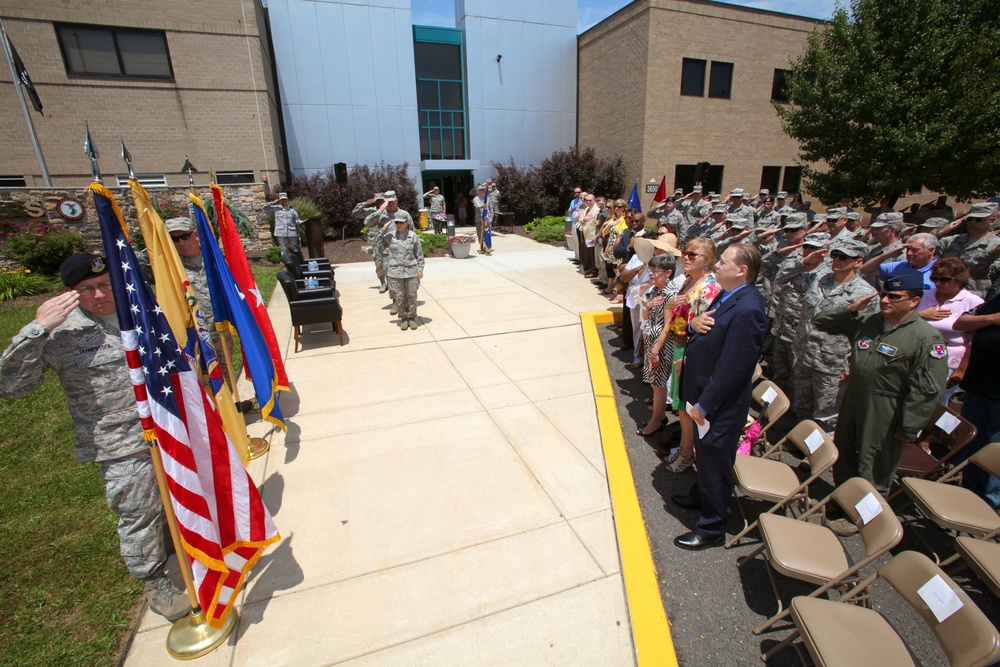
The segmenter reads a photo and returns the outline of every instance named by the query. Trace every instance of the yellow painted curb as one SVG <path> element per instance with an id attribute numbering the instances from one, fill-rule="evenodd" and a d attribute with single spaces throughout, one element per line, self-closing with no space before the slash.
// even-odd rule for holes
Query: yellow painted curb
<path id="1" fill-rule="evenodd" d="M 639 667 L 677 667 L 678 663 L 660 593 L 656 571 L 628 457 L 603 348 L 597 330 L 597 325 L 621 320 L 622 311 L 596 311 L 582 314 L 583 332 L 594 390 L 597 413 L 611 496 L 623 577 L 637 660 Z"/>

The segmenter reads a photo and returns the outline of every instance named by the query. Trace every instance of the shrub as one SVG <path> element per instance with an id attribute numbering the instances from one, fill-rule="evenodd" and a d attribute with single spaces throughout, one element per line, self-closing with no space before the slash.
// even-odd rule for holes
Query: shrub
<path id="1" fill-rule="evenodd" d="M 275 264 L 281 263 L 281 251 L 280 247 L 276 245 L 271 245 L 267 250 L 264 255 L 265 259 Z"/>
<path id="2" fill-rule="evenodd" d="M 548 217 L 536 219 L 525 226 L 525 230 L 531 234 L 531 238 L 537 242 L 544 243 L 563 242 L 565 234 L 565 221 L 564 216 L 548 216 Z"/>
<path id="3" fill-rule="evenodd" d="M 600 195 L 618 197 L 624 193 L 624 169 L 621 156 L 606 158 L 598 157 L 592 148 L 573 147 L 566 151 L 557 151 L 544 160 L 540 167 L 519 167 L 511 160 L 508 164 L 496 163 L 492 165 L 497 173 L 497 185 L 504 198 L 504 208 L 524 217 L 533 217 L 563 213 L 572 198 L 572 188 L 577 186 Z"/>
<path id="4" fill-rule="evenodd" d="M 285 188 L 292 198 L 307 197 L 317 204 L 324 219 L 324 234 L 328 235 L 331 228 L 345 228 L 348 235 L 358 236 L 364 223 L 351 215 L 356 203 L 372 198 L 374 193 L 393 190 L 397 193 L 398 206 L 415 217 L 418 210 L 418 193 L 408 174 L 408 162 L 401 165 L 390 165 L 383 162 L 375 166 L 355 165 L 349 172 L 347 182 L 343 187 L 337 183 L 332 167 L 323 174 L 317 174 L 307 177 L 293 177 Z"/>
<path id="5" fill-rule="evenodd" d="M 418 238 L 421 240 L 422 250 L 425 255 L 429 254 L 429 252 L 439 248 L 443 249 L 448 247 L 447 238 L 445 234 L 426 233 L 417 231 Z"/>
<path id="6" fill-rule="evenodd" d="M 31 273 L 29 269 L 17 268 L 10 270 L 0 267 L 0 301 L 12 300 L 18 297 L 36 295 L 46 292 L 54 287 L 54 282 L 51 278 L 38 274 Z"/>
<path id="7" fill-rule="evenodd" d="M 17 261 L 25 268 L 34 273 L 49 275 L 57 275 L 62 262 L 74 253 L 88 251 L 88 246 L 83 237 L 75 233 L 60 231 L 54 226 L 46 222 L 33 221 L 25 225 L 16 225 L 20 231 L 6 240 L 3 249 L 7 256 Z"/>

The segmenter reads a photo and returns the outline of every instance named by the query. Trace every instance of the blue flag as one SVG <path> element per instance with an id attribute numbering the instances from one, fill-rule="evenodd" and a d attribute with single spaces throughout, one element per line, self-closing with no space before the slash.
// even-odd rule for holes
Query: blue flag
<path id="1" fill-rule="evenodd" d="M 491 225 L 492 221 L 489 214 L 489 189 L 487 188 L 485 193 L 482 217 L 483 237 L 481 249 L 488 253 L 492 251 L 492 242 Z"/>
<path id="2" fill-rule="evenodd" d="M 640 201 L 636 182 L 634 183 L 632 191 L 629 197 L 628 203 L 629 207 L 630 207 L 637 211 L 642 211 L 641 205 Z"/>
<path id="3" fill-rule="evenodd" d="M 266 341 L 246 300 L 247 296 L 240 290 L 223 256 L 216 240 L 201 199 L 192 194 L 190 198 L 198 228 L 203 259 L 217 328 L 234 330 L 239 336 L 243 352 L 243 362 L 248 369 L 263 418 L 285 429 L 284 418 L 276 398 L 277 383 L 275 370 Z"/>

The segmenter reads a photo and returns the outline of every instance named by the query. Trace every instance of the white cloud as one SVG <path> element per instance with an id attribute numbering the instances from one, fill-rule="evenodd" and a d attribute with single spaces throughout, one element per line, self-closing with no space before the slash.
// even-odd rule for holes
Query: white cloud
<path id="1" fill-rule="evenodd" d="M 417 25 L 426 25 L 455 28 L 455 21 L 454 1 L 450 0 L 411 0 L 411 12 L 412 22 Z"/>

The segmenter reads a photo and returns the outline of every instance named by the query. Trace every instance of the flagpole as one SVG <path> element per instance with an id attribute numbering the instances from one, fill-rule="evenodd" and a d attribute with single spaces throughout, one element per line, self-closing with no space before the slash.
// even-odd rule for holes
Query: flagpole
<path id="1" fill-rule="evenodd" d="M 20 79 L 15 69 L 9 38 L 0 20 L 0 32 L 3 36 L 5 57 L 7 61 L 19 103 L 29 131 L 29 135 L 33 146 L 45 186 L 52 187 L 51 179 L 48 171 L 34 125 L 26 104 L 20 83 Z"/>

